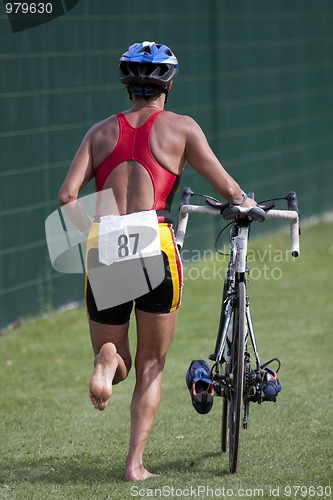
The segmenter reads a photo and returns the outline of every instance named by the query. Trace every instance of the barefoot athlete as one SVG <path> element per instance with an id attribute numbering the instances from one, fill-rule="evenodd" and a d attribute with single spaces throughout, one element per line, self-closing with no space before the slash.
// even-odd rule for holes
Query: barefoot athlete
<path id="1" fill-rule="evenodd" d="M 192 118 L 163 110 L 179 67 L 177 59 L 168 46 L 147 42 L 133 44 L 120 58 L 119 67 L 120 81 L 125 85 L 132 103 L 130 109 L 112 116 L 95 125 L 89 130 L 75 156 L 59 193 L 60 205 L 76 202 L 80 191 L 90 180 L 95 179 L 96 190 L 100 195 L 105 189 L 112 190 L 116 203 L 119 217 L 151 210 L 158 219 L 158 226 L 165 270 L 165 276 L 161 284 L 154 289 L 135 300 L 104 309 L 98 310 L 88 278 L 85 293 L 91 340 L 95 358 L 94 369 L 89 386 L 91 403 L 95 408 L 102 411 L 106 408 L 112 393 L 112 386 L 122 381 L 127 377 L 132 364 L 128 338 L 129 323 L 134 301 L 137 336 L 137 347 L 135 357 L 136 381 L 131 404 L 131 425 L 129 447 L 126 463 L 126 480 L 144 480 L 152 475 L 143 465 L 143 455 L 161 400 L 162 375 L 167 353 L 174 336 L 182 286 L 182 269 L 175 242 L 170 215 L 170 207 L 186 163 L 205 178 L 223 198 L 233 204 L 246 206 L 255 205 L 254 201 L 249 199 L 222 166 L 212 151 L 201 128 Z M 99 223 L 81 219 L 81 231 L 98 232 Z"/>

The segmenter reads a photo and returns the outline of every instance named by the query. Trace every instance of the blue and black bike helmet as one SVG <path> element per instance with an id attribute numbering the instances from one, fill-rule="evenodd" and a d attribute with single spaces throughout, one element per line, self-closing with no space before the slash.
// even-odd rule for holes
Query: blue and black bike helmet
<path id="1" fill-rule="evenodd" d="M 128 85 L 135 89 L 135 84 L 146 87 L 146 91 L 143 95 L 148 98 L 147 87 L 152 86 L 152 90 L 158 88 L 167 94 L 165 89 L 170 82 L 177 76 L 179 69 L 178 60 L 169 47 L 162 44 L 157 44 L 154 42 L 145 41 L 141 43 L 136 43 L 130 46 L 127 52 L 122 55 L 119 62 L 119 74 L 120 80 L 123 84 Z M 136 95 L 138 95 L 140 87 L 136 87 L 137 90 Z"/>

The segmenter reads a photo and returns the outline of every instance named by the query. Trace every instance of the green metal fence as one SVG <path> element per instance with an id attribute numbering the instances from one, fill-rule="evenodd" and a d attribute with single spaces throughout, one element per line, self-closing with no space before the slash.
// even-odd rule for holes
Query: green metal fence
<path id="1" fill-rule="evenodd" d="M 129 101 L 117 78 L 117 59 L 130 43 L 146 39 L 160 41 L 171 46 L 180 60 L 181 70 L 171 94 L 168 109 L 194 117 L 204 129 L 210 143 L 223 164 L 245 189 L 254 189 L 257 199 L 283 194 L 292 189 L 298 191 L 303 216 L 331 209 L 333 181 L 331 162 L 333 119 L 332 81 L 333 73 L 333 4 L 331 0 L 234 0 L 189 0 L 147 3 L 125 0 L 121 2 L 81 0 L 69 13 L 53 21 L 28 30 L 12 33 L 5 11 L 0 14 L 0 239 L 0 328 L 21 317 L 43 312 L 83 298 L 83 277 L 58 274 L 52 270 L 45 241 L 44 220 L 57 206 L 57 193 L 71 160 L 85 133 L 92 124 L 119 110 L 129 108 Z M 195 248 L 212 237 L 215 221 L 192 221 L 187 246 Z M 197 191 L 213 192 L 209 185 L 187 167 L 181 186 L 190 185 Z"/>

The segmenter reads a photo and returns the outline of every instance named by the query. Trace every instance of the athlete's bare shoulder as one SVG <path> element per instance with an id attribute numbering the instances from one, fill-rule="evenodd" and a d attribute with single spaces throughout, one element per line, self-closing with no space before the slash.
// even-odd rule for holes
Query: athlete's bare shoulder
<path id="1" fill-rule="evenodd" d="M 93 125 L 88 131 L 86 135 L 86 137 L 92 138 L 101 133 L 113 127 L 117 124 L 117 120 L 116 115 L 112 115 L 107 118 Z"/>
<path id="2" fill-rule="evenodd" d="M 164 110 L 163 114 L 162 116 L 167 118 L 167 119 L 180 121 L 186 123 L 184 122 L 190 121 L 194 121 L 191 117 L 173 112 L 172 111 Z"/>
<path id="3" fill-rule="evenodd" d="M 192 130 L 194 126 L 194 128 L 198 128 L 201 130 L 199 126 L 195 120 L 189 116 L 185 115 L 178 114 L 170 111 L 164 111 L 162 118 L 164 123 L 173 127 L 177 132 L 181 132 L 185 133 Z"/>
<path id="4" fill-rule="evenodd" d="M 160 124 L 163 128 L 163 137 L 167 139 L 168 151 L 170 151 L 170 145 L 172 144 L 176 146 L 175 150 L 179 153 L 182 149 L 182 158 L 194 168 L 197 170 L 201 171 L 202 169 L 201 165 L 208 164 L 212 159 L 216 160 L 215 156 L 210 147 L 203 131 L 198 123 L 191 117 L 187 115 L 181 115 L 167 111 L 162 116 L 164 122 Z M 164 145 L 157 144 L 162 148 Z"/>
<path id="5" fill-rule="evenodd" d="M 113 150 L 117 142 L 119 130 L 118 123 L 116 115 L 113 115 L 95 124 L 89 129 L 84 138 L 81 147 L 86 147 L 92 152 L 93 164 L 93 168 L 96 168 Z"/>

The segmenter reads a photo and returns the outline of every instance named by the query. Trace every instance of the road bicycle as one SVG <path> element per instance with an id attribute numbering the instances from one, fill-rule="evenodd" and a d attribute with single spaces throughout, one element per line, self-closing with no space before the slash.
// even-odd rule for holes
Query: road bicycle
<path id="1" fill-rule="evenodd" d="M 261 365 L 250 312 L 250 305 L 247 290 L 247 276 L 250 270 L 247 266 L 247 251 L 250 226 L 254 221 L 263 222 L 268 219 L 290 219 L 291 253 L 294 258 L 300 255 L 299 240 L 299 212 L 296 193 L 290 191 L 286 197 L 267 200 L 255 207 L 246 208 L 241 206 L 233 206 L 209 196 L 203 195 L 206 205 L 190 205 L 191 198 L 195 193 L 187 186 L 182 193 L 176 239 L 179 250 L 182 250 L 189 214 L 200 214 L 221 216 L 230 223 L 230 256 L 223 287 L 220 318 L 214 352 L 208 357 L 213 363 L 210 376 L 214 389 L 214 395 L 222 397 L 221 442 L 221 451 L 226 452 L 229 448 L 229 469 L 232 474 L 237 471 L 241 427 L 247 428 L 249 417 L 250 402 L 254 402 L 260 404 L 265 401 L 275 401 L 281 387 L 276 375 L 281 365 L 277 357 Z M 288 210 L 275 210 L 275 201 L 284 198 L 287 202 Z M 277 362 L 277 369 L 273 370 L 270 365 Z M 253 197 L 253 192 L 248 195 Z"/>

